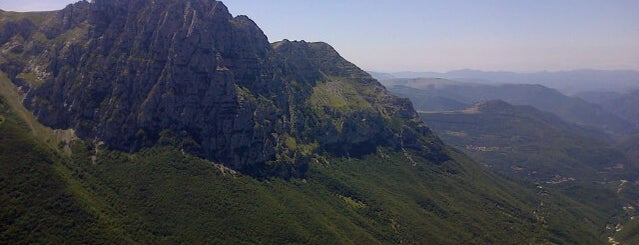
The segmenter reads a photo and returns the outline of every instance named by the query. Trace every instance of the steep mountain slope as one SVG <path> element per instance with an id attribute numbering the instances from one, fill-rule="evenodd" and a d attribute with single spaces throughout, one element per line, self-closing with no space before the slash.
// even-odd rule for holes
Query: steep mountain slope
<path id="1" fill-rule="evenodd" d="M 233 242 L 368 243 L 395 243 L 406 242 L 447 244 L 452 243 L 516 243 L 524 241 L 542 241 L 548 239 L 562 241 L 597 240 L 596 234 L 582 233 L 578 230 L 589 230 L 588 224 L 575 229 L 564 227 L 566 221 L 552 218 L 555 212 L 564 214 L 563 210 L 545 211 L 552 229 L 571 229 L 567 238 L 546 231 L 530 219 L 534 219 L 535 206 L 520 206 L 516 208 L 505 203 L 527 203 L 537 199 L 529 190 L 521 197 L 513 197 L 499 190 L 512 188 L 510 183 L 498 188 L 492 183 L 485 187 L 462 180 L 473 176 L 477 168 L 465 169 L 448 165 L 435 165 L 416 157 L 419 166 L 411 166 L 402 155 L 393 154 L 384 159 L 374 156 L 350 160 L 329 158 L 330 165 L 312 164 L 306 180 L 283 181 L 278 179 L 261 182 L 251 178 L 222 172 L 215 166 L 203 161 L 183 156 L 176 149 L 160 148 L 146 150 L 133 155 L 133 162 L 120 153 L 106 152 L 98 158 L 97 167 L 87 167 L 90 163 L 79 164 L 87 171 L 85 175 L 89 183 L 99 183 L 95 196 L 106 196 L 107 204 L 113 196 L 118 203 L 111 203 L 117 213 L 126 212 L 127 216 L 120 218 L 126 230 L 142 241 L 196 242 L 204 240 Z M 472 192 L 493 193 L 484 198 Z M 483 182 L 485 172 L 479 171 L 479 182 Z M 582 234 L 588 238 L 572 237 L 572 234 Z M 136 230 L 137 225 L 147 229 L 141 232 Z M 446 177 L 447 171 L 453 171 L 453 177 Z M 502 233 L 501 229 L 511 230 L 512 234 Z M 450 194 L 440 193 L 444 189 L 451 190 Z M 513 216 L 508 217 L 500 212 Z"/>
<path id="2" fill-rule="evenodd" d="M 270 44 L 259 28 L 245 16 L 233 17 L 221 2 L 205 0 L 97 0 L 75 4 L 60 11 L 43 13 L 0 13 L 0 81 L 10 109 L 3 111 L 1 128 L 10 120 L 30 125 L 32 137 L 24 130 L 16 136 L 3 129 L 0 135 L 3 144 L 13 144 L 14 138 L 29 137 L 33 140 L 10 152 L 2 151 L 2 166 L 33 167 L 39 170 L 22 173 L 25 179 L 41 180 L 38 172 L 48 173 L 53 183 L 32 190 L 38 201 L 28 205 L 30 209 L 73 210 L 71 214 L 45 213 L 35 218 L 21 209 L 21 186 L 15 177 L 2 175 L 3 193 L 1 202 L 8 215 L 0 222 L 8 228 L 0 243 L 31 243 L 22 234 L 33 234 L 32 226 L 45 227 L 67 215 L 71 221 L 40 235 L 45 242 L 69 234 L 98 243 L 226 243 L 395 244 L 399 243 L 442 244 L 605 244 L 603 228 L 608 216 L 558 194 L 502 179 L 444 144 L 422 123 L 409 101 L 395 97 L 369 75 L 342 58 L 328 44 L 284 41 Z M 28 115 L 15 117 L 16 112 L 26 112 L 19 101 L 31 110 L 40 122 L 57 129 L 74 129 L 79 139 L 61 141 Z M 69 194 L 61 207 L 47 207 L 47 195 Z M 52 153 L 43 155 L 29 145 L 40 145 Z"/>
<path id="3" fill-rule="evenodd" d="M 73 241 L 103 243 L 285 243 L 396 243 L 475 244 L 498 243 L 502 244 L 549 243 L 604 244 L 598 230 L 607 217 L 597 213 L 584 213 L 587 207 L 554 193 L 538 192 L 502 179 L 453 151 L 444 150 L 452 160 L 437 164 L 421 157 L 414 151 L 397 152 L 389 148 L 380 148 L 378 153 L 356 158 L 340 158 L 325 156 L 321 162 L 312 163 L 305 179 L 259 181 L 225 167 L 187 154 L 172 146 L 146 148 L 134 155 L 99 147 L 97 155 L 91 143 L 77 140 L 61 145 L 57 151 L 40 142 L 27 125 L 15 112 L 22 108 L 13 108 L 1 97 L 0 132 L 2 179 L 2 230 L 1 243 Z M 585 218 L 593 223 L 579 222 Z"/>
<path id="4" fill-rule="evenodd" d="M 395 148 L 428 148 L 429 142 L 420 142 L 423 136 L 435 139 L 421 123 L 407 100 L 394 97 L 366 73 L 342 58 L 327 44 L 284 41 L 271 45 L 260 29 L 246 16 L 233 17 L 222 3 L 205 0 L 193 1 L 164 1 L 153 3 L 140 0 L 110 1 L 80 2 L 54 14 L 38 16 L 46 20 L 39 26 L 29 16 L 16 20 L 5 21 L 2 31 L 13 36 L 1 43 L 4 51 L 0 68 L 28 94 L 25 103 L 43 123 L 56 128 L 74 128 L 80 137 L 104 143 L 111 148 L 132 152 L 158 143 L 175 145 L 190 153 L 224 164 L 234 169 L 260 177 L 277 176 L 285 177 L 302 176 L 312 155 L 322 150 L 337 155 L 355 156 L 373 152 L 377 146 L 391 146 Z M 30 27 L 17 32 L 10 27 L 19 24 Z M 389 127 L 391 120 L 407 126 Z M 300 147 L 287 147 L 291 142 Z"/>
<path id="5" fill-rule="evenodd" d="M 34 138 L 27 124 L 19 118 L 6 102 L 5 98 L 0 95 L 0 187 L 0 243 L 9 244 L 18 242 L 23 243 L 93 243 L 122 241 L 125 239 L 114 239 L 118 232 L 111 233 L 108 226 L 100 222 L 98 217 L 91 214 L 75 201 L 73 195 L 68 189 L 67 184 L 61 175 L 65 170 L 61 163 L 61 158 L 51 149 Z"/>
<path id="6" fill-rule="evenodd" d="M 471 105 L 478 102 L 492 100 L 503 100 L 514 105 L 531 105 L 541 110 L 553 113 L 567 121 L 601 129 L 618 139 L 638 131 L 635 125 L 605 110 L 599 106 L 585 101 L 579 98 L 568 97 L 555 90 L 538 85 L 514 84 L 500 84 L 490 85 L 471 83 L 464 83 L 441 79 L 396 79 L 381 82 L 394 87 L 389 87 L 390 91 L 399 96 L 409 98 L 415 102 L 416 109 L 422 111 L 443 110 L 452 110 L 459 109 L 460 104 L 466 104 Z M 427 102 L 433 100 L 432 94 L 453 102 L 448 104 L 450 108 L 444 108 L 440 106 L 432 107 Z"/>

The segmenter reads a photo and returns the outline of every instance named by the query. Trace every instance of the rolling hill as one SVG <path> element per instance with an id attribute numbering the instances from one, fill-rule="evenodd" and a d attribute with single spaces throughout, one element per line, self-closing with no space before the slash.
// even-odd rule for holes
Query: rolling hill
<path id="1" fill-rule="evenodd" d="M 460 110 L 463 105 L 469 106 L 478 102 L 493 100 L 502 100 L 515 105 L 529 105 L 543 111 L 551 112 L 568 122 L 576 123 L 586 127 L 596 128 L 605 132 L 616 139 L 620 139 L 637 131 L 637 127 L 632 123 L 606 110 L 598 105 L 587 102 L 582 99 L 566 96 L 555 90 L 539 85 L 517 84 L 491 84 L 465 83 L 442 79 L 416 78 L 418 79 L 395 79 L 382 81 L 393 94 L 411 99 L 414 103 L 417 110 L 426 111 Z M 603 134 L 598 138 L 605 139 Z"/>
<path id="2" fill-rule="evenodd" d="M 606 110 L 636 125 L 639 125 L 639 90 L 636 90 L 622 93 L 608 92 L 600 92 L 594 91 L 577 94 L 576 96 L 584 99 L 585 100 L 599 105 Z"/>
<path id="3" fill-rule="evenodd" d="M 604 142 L 586 136 L 590 131 L 577 125 L 565 122 L 553 114 L 540 111 L 530 106 L 514 106 L 502 101 L 497 100 L 479 103 L 464 110 L 447 112 L 422 112 L 419 116 L 446 142 L 459 148 L 499 172 L 509 175 L 517 175 L 530 180 L 540 182 L 552 182 L 555 178 L 592 181 L 603 181 L 610 179 L 637 178 L 638 176 L 625 176 L 625 174 L 636 172 L 637 166 L 621 152 Z"/>
<path id="4" fill-rule="evenodd" d="M 447 143 L 452 145 L 502 175 L 535 183 L 544 188 L 552 188 L 600 212 L 608 214 L 611 218 L 607 227 L 612 231 L 614 227 L 621 227 L 637 215 L 634 208 L 639 204 L 639 167 L 635 158 L 629 153 L 636 152 L 636 145 L 629 141 L 621 147 L 616 147 L 597 139 L 588 137 L 587 129 L 564 121 L 550 113 L 540 111 L 530 106 L 514 106 L 502 101 L 487 101 L 475 105 L 464 110 L 443 112 L 422 112 L 419 116 Z"/>

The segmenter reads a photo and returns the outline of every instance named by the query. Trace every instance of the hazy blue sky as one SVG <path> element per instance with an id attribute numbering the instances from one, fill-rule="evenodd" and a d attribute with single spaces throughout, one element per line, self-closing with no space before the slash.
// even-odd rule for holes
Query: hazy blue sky
<path id="1" fill-rule="evenodd" d="M 488 70 L 531 71 L 547 70 L 551 71 L 588 68 L 601 69 L 639 69 L 639 0 L 325 0 L 321 1 L 303 0 L 226 0 L 226 4 L 233 15 L 248 15 L 262 28 L 271 42 L 286 38 L 292 40 L 323 41 L 332 45 L 346 58 L 366 70 L 387 71 L 444 71 L 466 68 Z M 35 10 L 60 9 L 74 0 L 0 0 L 0 9 L 20 11 Z"/>

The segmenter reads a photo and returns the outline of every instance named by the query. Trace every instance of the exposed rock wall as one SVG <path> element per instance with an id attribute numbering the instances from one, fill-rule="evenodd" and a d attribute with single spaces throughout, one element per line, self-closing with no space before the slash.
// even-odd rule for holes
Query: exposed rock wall
<path id="1" fill-rule="evenodd" d="M 355 156 L 376 152 L 377 147 L 412 148 L 428 152 L 435 159 L 446 158 L 439 151 L 439 142 L 419 120 L 410 102 L 390 95 L 384 87 L 366 73 L 341 57 L 328 44 L 282 41 L 271 45 L 259 27 L 246 16 L 233 17 L 221 2 L 206 0 L 116 0 L 96 0 L 92 3 L 82 2 L 68 6 L 37 26 L 29 19 L 0 22 L 0 28 L 3 59 L 0 65 L 28 94 L 25 103 L 42 123 L 58 128 L 74 128 L 80 137 L 104 142 L 110 147 L 132 152 L 155 144 L 171 144 L 192 153 L 259 177 L 274 176 L 290 177 L 303 175 L 309 160 L 315 153 Z M 23 50 L 5 51 L 10 43 L 23 45 Z"/>

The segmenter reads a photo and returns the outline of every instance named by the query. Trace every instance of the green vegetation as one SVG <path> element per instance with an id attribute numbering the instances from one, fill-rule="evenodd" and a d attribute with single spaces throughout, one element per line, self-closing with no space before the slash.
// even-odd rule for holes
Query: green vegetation
<path id="1" fill-rule="evenodd" d="M 522 84 L 489 84 L 467 83 L 441 79 L 396 79 L 384 82 L 389 85 L 389 90 L 397 96 L 410 98 L 414 103 L 416 110 L 421 111 L 437 111 L 460 110 L 478 102 L 490 100 L 502 100 L 514 105 L 529 105 L 543 111 L 551 112 L 566 121 L 599 129 L 607 134 L 594 132 L 590 137 L 598 137 L 602 139 L 619 138 L 627 135 L 636 132 L 635 125 L 626 120 L 581 99 L 564 95 L 555 90 L 540 85 Z"/>
<path id="2" fill-rule="evenodd" d="M 567 123 L 549 113 L 545 113 L 528 106 L 514 106 L 498 101 L 489 101 L 464 111 L 421 113 L 422 118 L 444 141 L 458 148 L 498 172 L 511 176 L 517 176 L 532 181 L 557 183 L 576 181 L 587 183 L 593 181 L 602 181 L 608 179 L 620 179 L 632 177 L 627 170 L 633 170 L 637 167 L 617 150 L 601 141 L 583 136 L 589 133 L 587 129 Z"/>
<path id="3" fill-rule="evenodd" d="M 4 11 L 6 12 L 2 12 L 2 14 L 5 19 L 0 19 L 0 25 L 4 22 L 13 21 L 19 21 L 24 19 L 28 19 L 29 20 L 36 25 L 40 25 L 42 24 L 53 16 L 54 16 L 56 12 L 52 11 L 42 12 L 22 12 Z"/>
<path id="4" fill-rule="evenodd" d="M 420 115 L 429 126 L 442 137 L 443 141 L 456 147 L 502 175 L 537 183 L 540 187 L 552 189 L 571 198 L 558 202 L 564 204 L 571 203 L 571 212 L 589 216 L 588 221 L 599 228 L 626 223 L 630 218 L 622 210 L 623 206 L 637 201 L 639 194 L 636 184 L 625 180 L 637 179 L 637 166 L 621 152 L 603 142 L 583 136 L 584 128 L 564 122 L 552 114 L 542 112 L 528 106 L 513 106 L 500 101 L 488 101 L 463 111 L 421 113 Z M 606 234 L 614 234 L 614 229 L 607 229 Z"/>
<path id="5" fill-rule="evenodd" d="M 619 242 L 621 243 L 619 244 L 639 244 L 639 218 L 636 218 L 626 224 L 615 236 L 615 240 Z"/>
<path id="6" fill-rule="evenodd" d="M 35 88 L 36 88 L 43 84 L 44 82 L 42 79 L 37 76 L 38 75 L 32 72 L 31 72 L 29 73 L 22 73 L 17 75 L 16 78 L 21 79 L 22 79 L 28 83 L 30 87 Z"/>
<path id="7" fill-rule="evenodd" d="M 138 242 L 195 243 L 199 242 L 264 243 L 296 242 L 301 243 L 394 243 L 407 242 L 448 244 L 489 243 L 513 244 L 548 241 L 575 243 L 598 240 L 596 233 L 582 233 L 593 228 L 580 225 L 573 227 L 565 225 L 578 220 L 559 208 L 548 212 L 546 216 L 562 218 L 550 221 L 548 230 L 533 219 L 539 197 L 534 193 L 506 181 L 490 182 L 491 174 L 475 167 L 466 167 L 455 162 L 437 166 L 418 158 L 420 165 L 411 167 L 401 155 L 393 154 L 386 159 L 370 156 L 360 159 L 331 159 L 329 164 L 312 164 L 307 179 L 286 181 L 279 179 L 269 179 L 261 182 L 247 176 L 223 174 L 215 164 L 186 155 L 170 147 L 147 149 L 132 155 L 106 150 L 102 150 L 95 165 L 88 160 L 90 153 L 82 144 L 74 144 L 76 155 L 72 169 L 84 184 L 81 189 L 90 191 L 97 202 L 108 206 L 98 210 L 107 210 L 106 215 Z M 554 229 L 569 234 L 554 233 Z M 517 190 L 517 195 L 510 194 L 512 190 Z"/>
<path id="8" fill-rule="evenodd" d="M 38 14 L 3 14 L 0 24 L 19 18 L 31 18 L 16 24 L 25 32 L 4 36 L 11 49 L 0 57 L 5 73 L 0 78 L 0 244 L 43 243 L 140 244 L 286 244 L 605 244 L 608 234 L 603 223 L 620 221 L 601 211 L 615 208 L 613 203 L 593 204 L 616 196 L 567 183 L 561 191 L 575 196 L 571 198 L 544 186 L 507 180 L 476 163 L 458 151 L 444 145 L 418 119 L 408 100 L 391 96 L 377 81 L 343 58 L 329 44 L 284 41 L 269 51 L 266 37 L 246 17 L 232 18 L 223 7 L 173 0 L 160 5 L 139 1 L 140 9 L 129 9 L 127 2 L 109 1 L 83 9 Z M 47 123 L 66 122 L 88 138 L 78 140 L 72 130 L 53 130 L 40 124 L 22 104 L 23 98 L 14 84 L 24 84 L 39 88 L 26 101 Z M 609 181 L 603 188 L 619 188 L 615 195 L 636 196 L 636 188 Z M 562 154 L 580 154 L 593 148 L 562 148 Z M 47 35 L 37 28 L 47 18 L 53 18 Z M 194 20 L 187 30 L 180 19 L 187 11 Z M 536 153 L 543 148 L 526 145 L 523 152 Z M 103 13 L 109 9 L 123 10 L 126 14 Z M 458 130 L 453 135 L 472 136 Z M 526 138 L 507 138 L 519 143 Z M 603 160 L 616 159 L 601 153 Z M 167 21 L 159 30 L 156 23 Z M 42 79 L 52 82 L 41 87 Z"/>
<path id="9" fill-rule="evenodd" d="M 8 78 L 4 72 L 0 71 L 0 96 L 4 97 L 4 103 L 18 116 L 20 120 L 26 123 L 30 130 L 28 131 L 40 139 L 51 148 L 57 148 L 59 142 L 63 142 L 67 143 L 75 138 L 73 130 L 53 130 L 39 123 L 32 113 L 25 108 L 21 103 L 22 97 L 19 93 L 17 88 Z"/>
<path id="10" fill-rule="evenodd" d="M 639 163 L 639 134 L 636 134 L 631 136 L 624 140 L 620 143 L 615 146 L 615 148 L 623 152 L 633 161 Z"/>
<path id="11" fill-rule="evenodd" d="M 285 135 L 285 139 L 284 141 L 287 148 L 294 151 L 297 150 L 297 143 L 294 137 L 293 137 L 289 135 Z"/>
<path id="12" fill-rule="evenodd" d="M 381 155 L 370 155 L 359 158 L 329 158 L 311 164 L 306 178 L 286 180 L 275 178 L 261 181 L 229 171 L 213 163 L 185 154 L 173 147 L 152 147 L 131 155 L 101 148 L 96 155 L 95 146 L 76 140 L 69 145 L 74 153 L 68 156 L 59 153 L 38 142 L 29 132 L 29 128 L 3 99 L 2 105 L 5 122 L 0 127 L 2 196 L 1 200 L 3 232 L 0 243 L 33 242 L 148 243 L 358 243 L 503 244 L 553 243 L 592 244 L 600 240 L 596 227 L 580 222 L 581 216 L 573 214 L 562 204 L 549 200 L 543 210 L 537 206 L 544 197 L 530 188 L 500 179 L 453 151 L 448 153 L 456 160 L 434 165 L 416 154 L 411 158 L 417 165 L 410 164 L 403 154 L 380 148 Z M 535 218 L 541 214 L 546 217 L 544 223 Z"/>
<path id="13" fill-rule="evenodd" d="M 0 244 L 33 243 L 86 243 L 115 242 L 121 240 L 109 231 L 114 227 L 100 222 L 99 218 L 84 209 L 76 200 L 75 194 L 69 187 L 67 178 L 58 174 L 60 170 L 64 171 L 64 159 L 59 154 L 40 142 L 31 134 L 29 126 L 14 112 L 10 109 L 4 98 L 0 96 L 0 113 L 5 120 L 0 126 L 0 187 Z"/>
<path id="14" fill-rule="evenodd" d="M 372 109 L 372 105 L 361 95 L 363 95 L 362 91 L 357 91 L 357 86 L 347 79 L 341 78 L 333 78 L 327 77 L 328 81 L 318 83 L 313 89 L 313 93 L 310 98 L 310 102 L 313 106 L 321 108 L 324 107 L 328 107 L 339 111 L 345 113 L 356 111 L 368 110 Z"/>

